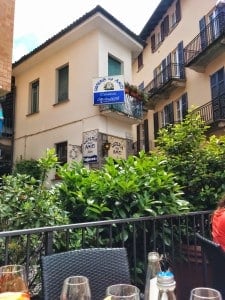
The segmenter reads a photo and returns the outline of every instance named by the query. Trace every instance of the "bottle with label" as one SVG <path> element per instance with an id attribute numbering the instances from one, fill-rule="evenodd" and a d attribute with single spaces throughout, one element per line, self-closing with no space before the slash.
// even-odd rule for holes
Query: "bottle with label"
<path id="1" fill-rule="evenodd" d="M 148 257 L 148 265 L 146 277 L 145 289 L 144 296 L 144 300 L 157 300 L 158 298 L 158 293 L 159 291 L 157 285 L 157 273 L 161 271 L 160 262 L 160 257 L 158 252 L 149 252 Z"/>
<path id="2" fill-rule="evenodd" d="M 176 297 L 174 291 L 176 286 L 176 282 L 175 282 L 173 273 L 169 271 L 164 271 L 166 272 L 159 272 L 157 275 L 158 296 L 159 297 L 154 300 L 176 300 Z"/>

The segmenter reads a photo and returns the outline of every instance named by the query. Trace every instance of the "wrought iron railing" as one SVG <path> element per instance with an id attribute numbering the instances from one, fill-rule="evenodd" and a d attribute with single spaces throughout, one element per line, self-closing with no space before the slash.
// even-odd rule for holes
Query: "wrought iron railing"
<path id="1" fill-rule="evenodd" d="M 220 95 L 212 100 L 213 101 L 208 102 L 192 111 L 193 114 L 199 114 L 206 124 L 211 124 L 218 121 L 225 120 L 225 94 L 222 94 Z"/>
<path id="2" fill-rule="evenodd" d="M 129 94 L 125 94 L 125 99 L 124 103 L 114 104 L 102 105 L 100 106 L 100 110 L 101 112 L 110 110 L 110 111 L 122 113 L 124 115 L 128 117 L 130 117 L 138 119 L 142 119 L 143 115 L 143 103 L 142 101 L 131 96 Z"/>
<path id="3" fill-rule="evenodd" d="M 213 42 L 225 34 L 225 13 L 220 13 L 204 28 L 203 28 L 197 36 L 184 48 L 184 55 L 185 65 L 187 65 L 193 60 L 201 53 L 207 49 Z"/>
<path id="4" fill-rule="evenodd" d="M 0 138 L 3 137 L 12 137 L 12 119 L 10 118 L 2 118 L 4 119 L 0 119 Z"/>
<path id="5" fill-rule="evenodd" d="M 210 237 L 210 211 L 204 212 L 196 212 L 180 215 L 172 215 L 111 220 L 68 225 L 10 231 L 0 232 L 0 265 L 14 263 L 21 263 L 25 265 L 29 279 L 30 287 L 31 291 L 36 294 L 41 290 L 40 277 L 40 259 L 42 255 L 88 247 L 126 247 L 128 254 L 132 279 L 133 283 L 137 285 L 143 290 L 147 260 L 147 252 L 156 250 L 164 256 L 175 271 L 178 292 L 182 289 L 182 300 L 185 300 L 185 290 L 188 285 L 188 281 L 195 280 L 190 285 L 206 284 L 208 279 L 204 273 L 206 263 L 199 252 L 199 248 L 196 244 L 195 233 L 199 231 L 202 235 Z M 189 269 L 194 274 L 189 278 L 183 278 Z M 183 287 L 182 280 L 185 280 L 185 287 Z"/>
<path id="6" fill-rule="evenodd" d="M 154 78 L 150 83 L 148 87 L 149 92 L 153 94 L 163 87 L 169 82 L 172 80 L 184 80 L 185 78 L 185 69 L 183 64 L 175 63 L 170 63 L 159 73 Z"/>

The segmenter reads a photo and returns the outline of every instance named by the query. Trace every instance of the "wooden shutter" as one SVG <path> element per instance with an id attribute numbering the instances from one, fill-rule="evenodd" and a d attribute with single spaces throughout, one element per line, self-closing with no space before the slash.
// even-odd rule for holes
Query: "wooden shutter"
<path id="1" fill-rule="evenodd" d="M 164 33 L 165 32 L 164 27 L 164 20 L 163 20 L 160 26 L 161 30 L 160 28 L 161 32 L 161 43 L 163 41 L 165 36 Z"/>
<path id="2" fill-rule="evenodd" d="M 168 114 L 169 120 L 169 124 L 174 124 L 174 112 L 173 107 L 173 103 L 172 101 L 169 105 L 168 103 L 168 110 L 169 116 Z"/>
<path id="3" fill-rule="evenodd" d="M 171 77 L 172 79 L 173 72 L 174 74 L 172 67 L 173 69 L 171 62 L 171 54 L 170 52 L 166 59 L 167 67 L 167 71 L 169 80 Z"/>
<path id="4" fill-rule="evenodd" d="M 182 95 L 182 119 L 184 119 L 188 112 L 188 102 L 187 93 L 186 93 Z"/>
<path id="5" fill-rule="evenodd" d="M 176 3 L 176 23 L 178 23 L 181 19 L 181 12 L 180 1 L 178 0 Z"/>
<path id="6" fill-rule="evenodd" d="M 154 138 L 156 139 L 158 134 L 159 128 L 159 121 L 158 112 L 157 112 L 153 114 L 154 122 Z"/>
<path id="7" fill-rule="evenodd" d="M 184 54 L 183 45 L 183 41 L 181 41 L 178 45 L 177 50 L 178 48 L 178 60 L 179 60 L 178 62 L 179 64 L 180 78 L 183 79 L 185 78 L 184 60 Z"/>
<path id="8" fill-rule="evenodd" d="M 137 138 L 137 153 L 141 152 L 140 151 L 140 131 L 141 127 L 139 123 L 136 128 L 137 132 L 136 130 Z"/>
<path id="9" fill-rule="evenodd" d="M 206 48 L 208 43 L 207 40 L 206 24 L 205 15 L 199 22 L 200 33 L 201 45 L 202 50 Z M 201 49 L 194 49 L 199 51 Z"/>
<path id="10" fill-rule="evenodd" d="M 167 71 L 166 63 L 166 59 L 163 59 L 162 64 L 162 68 L 163 82 L 164 84 L 166 82 L 168 78 Z"/>
<path id="11" fill-rule="evenodd" d="M 155 35 L 154 33 L 151 37 L 151 47 L 153 53 L 155 50 Z"/>
<path id="12" fill-rule="evenodd" d="M 145 152 L 149 152 L 149 136 L 148 123 L 148 119 L 145 119 L 144 122 L 144 140 Z"/>
<path id="13" fill-rule="evenodd" d="M 164 36 L 168 36 L 169 32 L 169 16 L 167 15 L 164 19 Z"/>

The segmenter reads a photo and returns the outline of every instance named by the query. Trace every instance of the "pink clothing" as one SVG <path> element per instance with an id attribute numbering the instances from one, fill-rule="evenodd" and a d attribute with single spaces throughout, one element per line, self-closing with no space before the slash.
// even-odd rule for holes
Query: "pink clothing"
<path id="1" fill-rule="evenodd" d="M 212 217 L 212 231 L 213 241 L 221 245 L 221 246 L 225 251 L 225 208 L 220 208 L 215 211 Z"/>

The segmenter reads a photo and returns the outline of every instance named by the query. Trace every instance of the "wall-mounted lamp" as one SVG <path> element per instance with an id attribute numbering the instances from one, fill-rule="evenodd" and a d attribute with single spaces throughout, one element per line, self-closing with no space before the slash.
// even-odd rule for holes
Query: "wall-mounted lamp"
<path id="1" fill-rule="evenodd" d="M 112 144 L 107 141 L 109 140 L 107 140 L 103 143 L 102 147 L 104 152 L 105 150 L 105 152 L 109 151 L 111 145 Z"/>

